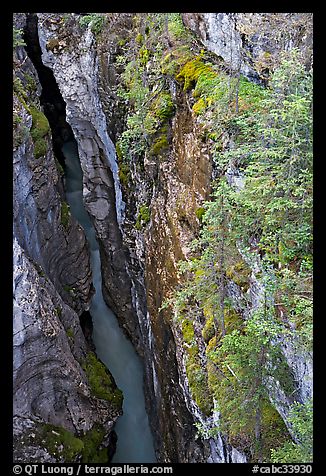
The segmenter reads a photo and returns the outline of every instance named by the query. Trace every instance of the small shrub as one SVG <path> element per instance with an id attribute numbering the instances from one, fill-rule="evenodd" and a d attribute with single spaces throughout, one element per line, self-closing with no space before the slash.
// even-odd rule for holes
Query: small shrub
<path id="1" fill-rule="evenodd" d="M 139 45 L 143 44 L 144 39 L 142 34 L 140 33 L 138 33 L 135 39 L 136 43 L 141 44 Z"/>
<path id="2" fill-rule="evenodd" d="M 31 75 L 27 74 L 25 74 L 26 86 L 26 90 L 30 93 L 34 93 L 37 89 L 37 85 L 35 80 Z"/>
<path id="3" fill-rule="evenodd" d="M 15 48 L 21 46 L 26 46 L 26 45 L 22 38 L 23 32 L 23 30 L 22 29 L 18 29 L 14 27 L 13 28 L 13 48 Z"/>
<path id="4" fill-rule="evenodd" d="M 170 35 L 171 35 L 173 40 L 180 40 L 184 38 L 185 36 L 186 31 L 182 21 L 181 14 L 179 13 L 171 13 L 169 14 L 168 27 L 168 31 Z"/>
<path id="5" fill-rule="evenodd" d="M 150 56 L 150 52 L 145 46 L 141 46 L 143 47 L 139 50 L 139 56 L 141 65 L 145 66 L 149 60 Z"/>
<path id="6" fill-rule="evenodd" d="M 105 21 L 105 16 L 100 14 L 94 13 L 94 14 L 82 16 L 79 20 L 79 22 L 80 26 L 84 27 L 88 27 L 90 24 L 90 26 L 92 33 L 97 34 L 101 33 L 103 29 Z"/>

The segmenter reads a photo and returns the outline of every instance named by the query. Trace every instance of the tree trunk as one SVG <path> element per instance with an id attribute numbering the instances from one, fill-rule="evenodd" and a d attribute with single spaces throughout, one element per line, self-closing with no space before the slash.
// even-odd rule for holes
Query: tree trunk
<path id="1" fill-rule="evenodd" d="M 221 238 L 220 261 L 220 311 L 221 315 L 220 320 L 222 337 L 226 336 L 225 335 L 225 318 L 224 320 L 225 312 L 225 298 L 226 292 L 225 287 L 226 289 L 225 282 L 225 236 L 226 231 L 225 228 L 225 217 L 224 202 L 224 198 L 222 194 L 221 204 L 222 218 L 222 234 Z"/>
<path id="2" fill-rule="evenodd" d="M 261 463 L 262 461 L 262 447 L 261 428 L 261 414 L 260 401 L 259 403 L 256 411 L 255 420 L 255 436 L 257 447 L 258 461 L 256 462 Z"/>

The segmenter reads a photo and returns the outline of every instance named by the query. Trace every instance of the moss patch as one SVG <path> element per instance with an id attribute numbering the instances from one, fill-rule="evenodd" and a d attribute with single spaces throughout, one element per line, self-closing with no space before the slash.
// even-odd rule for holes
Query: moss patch
<path id="1" fill-rule="evenodd" d="M 42 138 L 37 140 L 34 142 L 34 155 L 36 159 L 41 158 L 39 157 L 44 157 L 47 151 L 47 145 L 46 141 Z"/>
<path id="2" fill-rule="evenodd" d="M 128 164 L 124 163 L 120 163 L 119 166 L 119 177 L 120 181 L 124 187 L 128 187 L 130 182 L 131 176 L 130 166 Z"/>
<path id="3" fill-rule="evenodd" d="M 195 87 L 195 85 L 199 77 L 204 77 L 208 79 L 216 77 L 216 73 L 213 71 L 212 67 L 208 65 L 203 62 L 200 56 L 199 56 L 189 61 L 182 67 L 180 71 L 176 76 L 177 81 L 183 83 L 183 87 L 184 91 Z"/>
<path id="4" fill-rule="evenodd" d="M 200 98 L 193 106 L 193 111 L 198 115 L 199 115 L 205 112 L 206 109 L 208 104 L 206 99 L 202 98 Z"/>
<path id="5" fill-rule="evenodd" d="M 49 453 L 56 457 L 59 461 L 68 463 L 77 461 L 81 458 L 81 463 L 107 463 L 108 459 L 107 448 L 100 448 L 105 435 L 105 431 L 100 425 L 96 425 L 84 435 L 76 437 L 72 432 L 61 427 L 49 424 L 42 425 L 38 437 L 40 446 L 45 447 Z"/>
<path id="6" fill-rule="evenodd" d="M 152 143 L 151 147 L 149 151 L 149 156 L 159 156 L 163 154 L 169 147 L 168 132 L 168 126 L 169 125 L 165 124 L 158 130 Z"/>
<path id="7" fill-rule="evenodd" d="M 35 158 L 39 158 L 45 155 L 47 150 L 47 144 L 44 138 L 49 131 L 50 128 L 49 123 L 45 115 L 39 110 L 36 107 L 32 106 L 29 109 L 32 116 L 32 123 L 31 134 L 34 144 L 34 154 Z"/>
<path id="8" fill-rule="evenodd" d="M 206 208 L 200 207 L 196 210 L 196 212 L 195 213 L 199 221 L 202 221 L 202 219 L 204 215 L 206 210 L 204 209 Z"/>
<path id="9" fill-rule="evenodd" d="M 285 424 L 279 413 L 277 411 L 267 400 L 264 400 L 262 408 L 262 423 L 263 445 L 263 455 L 264 461 L 270 461 L 270 448 L 277 448 L 282 447 L 284 443 L 290 439 L 290 436 Z"/>
<path id="10" fill-rule="evenodd" d="M 101 449 L 99 448 L 103 440 L 105 435 L 105 431 L 99 426 L 94 426 L 91 430 L 86 433 L 86 435 L 82 437 L 84 447 L 82 451 L 82 463 L 106 463 L 108 459 L 107 450 L 106 448 Z"/>
<path id="11" fill-rule="evenodd" d="M 188 380 L 191 393 L 193 398 L 203 413 L 207 415 L 211 413 L 213 406 L 213 401 L 210 392 L 207 391 L 208 389 L 207 373 L 203 367 L 198 355 L 194 353 L 194 355 L 188 355 L 186 366 L 186 372 Z"/>
<path id="12" fill-rule="evenodd" d="M 202 336 L 205 342 L 208 342 L 214 337 L 215 333 L 214 315 L 212 313 L 206 320 L 205 324 L 202 330 Z"/>
<path id="13" fill-rule="evenodd" d="M 61 223 L 63 227 L 67 230 L 69 225 L 70 213 L 70 208 L 67 202 L 63 201 L 61 207 Z"/>
<path id="14" fill-rule="evenodd" d="M 122 393 L 116 386 L 106 368 L 103 363 L 101 363 L 93 352 L 89 352 L 86 357 L 82 365 L 85 372 L 91 388 L 94 395 L 98 398 L 106 400 L 112 403 L 116 408 L 120 409 L 122 405 L 122 399 L 123 401 Z"/>
<path id="15" fill-rule="evenodd" d="M 66 332 L 67 337 L 71 339 L 74 337 L 74 333 L 72 328 L 68 328 Z"/>
<path id="16" fill-rule="evenodd" d="M 189 320 L 186 319 L 182 321 L 182 323 L 181 328 L 184 342 L 188 344 L 192 344 L 195 336 L 194 332 L 194 328 L 193 323 Z"/>
<path id="17" fill-rule="evenodd" d="M 48 451 L 51 454 L 59 459 L 61 459 L 65 462 L 74 462 L 83 449 L 84 445 L 80 438 L 75 437 L 73 433 L 63 428 L 48 424 L 44 424 L 41 430 L 41 443 Z"/>
<path id="18" fill-rule="evenodd" d="M 135 226 L 136 230 L 140 230 L 149 223 L 150 219 L 150 211 L 149 207 L 145 205 L 141 205 L 139 209 L 139 211 Z"/>
<path id="19" fill-rule="evenodd" d="M 31 134 L 33 141 L 35 141 L 41 138 L 42 138 L 48 133 L 50 128 L 49 123 L 46 117 L 43 112 L 42 112 L 32 105 L 30 108 L 30 112 L 32 116 L 32 125 Z"/>
<path id="20" fill-rule="evenodd" d="M 229 334 L 235 330 L 240 330 L 242 327 L 244 323 L 243 319 L 241 317 L 233 308 L 229 307 L 225 307 L 224 313 L 224 317 L 226 333 Z"/>

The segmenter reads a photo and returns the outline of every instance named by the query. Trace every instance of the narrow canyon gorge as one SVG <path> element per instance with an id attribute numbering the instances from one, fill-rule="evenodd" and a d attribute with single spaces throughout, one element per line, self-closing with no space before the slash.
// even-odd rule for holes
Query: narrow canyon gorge
<path id="1" fill-rule="evenodd" d="M 15 13 L 13 21 L 13 115 L 14 403 L 14 461 L 18 463 L 193 463 L 312 462 L 312 49 L 312 13 Z"/>

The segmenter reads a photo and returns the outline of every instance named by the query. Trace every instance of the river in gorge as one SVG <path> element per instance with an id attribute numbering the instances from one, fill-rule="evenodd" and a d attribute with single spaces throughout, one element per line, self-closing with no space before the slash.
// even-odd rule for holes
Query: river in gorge
<path id="1" fill-rule="evenodd" d="M 65 157 L 66 196 L 71 213 L 84 229 L 90 249 L 93 282 L 96 292 L 92 299 L 90 310 L 93 322 L 93 341 L 96 348 L 96 354 L 111 372 L 118 387 L 123 391 L 123 415 L 118 419 L 115 428 L 118 437 L 116 453 L 111 461 L 117 463 L 151 463 L 156 461 L 153 445 L 153 441 L 146 412 L 143 385 L 143 368 L 142 363 L 133 346 L 120 328 L 116 317 L 104 302 L 102 291 L 101 263 L 99 249 L 93 226 L 83 204 L 82 189 L 82 174 L 76 142 L 71 141 L 64 144 L 62 150 Z"/>

